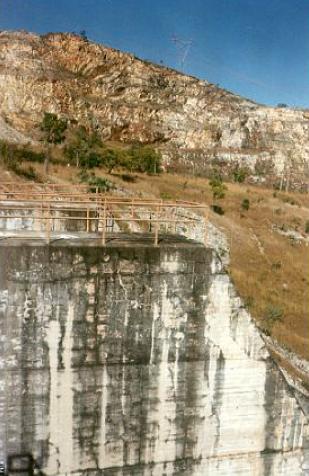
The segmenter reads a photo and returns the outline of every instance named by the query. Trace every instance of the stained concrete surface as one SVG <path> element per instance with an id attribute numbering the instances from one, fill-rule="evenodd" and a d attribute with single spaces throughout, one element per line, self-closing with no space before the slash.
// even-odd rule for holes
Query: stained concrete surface
<path id="1" fill-rule="evenodd" d="M 0 460 L 12 454 L 31 454 L 45 475 L 154 475 L 225 475 L 306 475 L 304 443 L 306 432 L 306 420 L 296 398 L 268 353 L 259 332 L 236 294 L 214 251 L 186 240 L 163 237 L 159 247 L 153 247 L 151 236 L 131 236 L 112 239 L 107 247 L 98 246 L 97 238 L 86 240 L 82 237 L 52 241 L 49 246 L 31 236 L 0 241 L 0 332 L 1 354 L 0 381 Z"/>

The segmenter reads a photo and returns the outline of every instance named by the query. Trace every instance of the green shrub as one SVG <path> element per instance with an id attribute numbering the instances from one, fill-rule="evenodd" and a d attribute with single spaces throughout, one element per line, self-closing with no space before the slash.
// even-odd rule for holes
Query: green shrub
<path id="1" fill-rule="evenodd" d="M 23 148 L 18 150 L 17 154 L 20 158 L 21 160 L 28 161 L 32 162 L 43 163 L 45 159 L 45 154 L 41 152 L 36 152 L 30 149 L 26 148 Z"/>
<path id="2" fill-rule="evenodd" d="M 278 306 L 273 304 L 269 304 L 266 308 L 264 314 L 264 319 L 270 329 L 276 322 L 280 322 L 283 320 L 284 314 L 282 308 Z"/>
<path id="3" fill-rule="evenodd" d="M 242 200 L 241 207 L 243 210 L 248 211 L 250 207 L 250 203 L 249 199 L 246 198 Z"/>
<path id="4" fill-rule="evenodd" d="M 97 191 L 101 193 L 110 191 L 110 190 L 114 188 L 114 184 L 110 181 L 104 178 L 96 177 L 94 177 L 89 180 L 89 191 L 93 193 Z"/>
<path id="5" fill-rule="evenodd" d="M 211 208 L 216 214 L 220 215 L 224 215 L 224 210 L 221 206 L 214 204 L 210 206 L 212 207 Z"/>
<path id="6" fill-rule="evenodd" d="M 133 183 L 137 182 L 136 181 L 136 177 L 134 175 L 128 174 L 122 174 L 121 177 L 122 180 L 126 182 Z"/>
<path id="7" fill-rule="evenodd" d="M 30 166 L 26 168 L 18 168 L 16 172 L 19 175 L 24 177 L 29 180 L 36 181 L 38 178 L 38 176 L 35 170 L 32 166 Z"/>
<path id="8" fill-rule="evenodd" d="M 20 167 L 18 161 L 14 158 L 7 163 L 5 165 L 8 170 L 10 170 L 18 175 L 19 175 Z"/>
<path id="9" fill-rule="evenodd" d="M 95 167 L 99 167 L 102 163 L 102 156 L 99 154 L 95 152 L 88 152 L 80 158 L 80 167 L 87 169 L 90 169 Z"/>
<path id="10" fill-rule="evenodd" d="M 13 150 L 11 144 L 9 144 L 4 141 L 0 141 L 0 158 L 2 163 L 6 166 L 10 165 L 9 164 L 13 159 L 13 154 L 14 156 Z"/>
<path id="11" fill-rule="evenodd" d="M 215 172 L 209 182 L 209 184 L 211 188 L 214 200 L 218 199 L 222 199 L 225 197 L 225 193 L 227 189 L 226 185 L 223 183 L 223 179 L 220 173 L 216 172 Z"/>
<path id="12" fill-rule="evenodd" d="M 44 154 L 36 152 L 28 148 L 27 146 L 23 147 L 19 147 L 14 144 L 7 143 L 4 141 L 0 141 L 0 159 L 2 163 L 7 169 L 12 171 L 17 175 L 21 176 L 29 180 L 37 180 L 38 176 L 35 170 L 32 166 L 24 167 L 23 165 L 23 161 L 40 162 L 44 162 Z"/>
<path id="13" fill-rule="evenodd" d="M 160 194 L 160 198 L 164 200 L 172 200 L 173 198 L 173 197 L 170 193 L 166 192 L 161 192 Z"/>
<path id="14" fill-rule="evenodd" d="M 248 296 L 246 297 L 245 297 L 244 301 L 244 305 L 246 309 L 250 309 L 254 304 L 254 298 L 252 296 Z"/>
<path id="15" fill-rule="evenodd" d="M 309 220 L 307 220 L 305 224 L 305 233 L 309 234 Z"/>
<path id="16" fill-rule="evenodd" d="M 243 183 L 248 175 L 248 171 L 247 168 L 237 165 L 233 170 L 232 172 L 233 180 L 238 183 Z"/>
<path id="17" fill-rule="evenodd" d="M 89 191 L 93 193 L 97 191 L 102 193 L 107 192 L 112 189 L 114 188 L 114 184 L 110 181 L 104 178 L 98 177 L 93 173 L 93 172 L 89 174 L 85 171 L 83 170 L 79 175 L 80 181 L 81 183 L 85 183 L 89 185 Z"/>
<path id="18" fill-rule="evenodd" d="M 35 170 L 32 166 L 25 167 L 21 166 L 15 161 L 10 164 L 10 165 L 9 169 L 15 173 L 17 175 L 26 178 L 27 180 L 31 180 L 34 181 L 38 180 L 38 176 Z"/>
<path id="19" fill-rule="evenodd" d="M 64 139 L 64 133 L 67 128 L 67 120 L 59 118 L 56 114 L 52 113 L 45 112 L 40 126 L 41 131 L 44 133 L 44 139 L 47 143 L 54 144 L 60 144 Z"/>
<path id="20" fill-rule="evenodd" d="M 111 173 L 113 169 L 117 166 L 120 166 L 122 163 L 122 157 L 120 152 L 115 149 L 109 148 L 107 148 L 107 149 L 103 151 L 101 159 L 101 165 L 105 167 L 107 169 L 108 173 Z"/>

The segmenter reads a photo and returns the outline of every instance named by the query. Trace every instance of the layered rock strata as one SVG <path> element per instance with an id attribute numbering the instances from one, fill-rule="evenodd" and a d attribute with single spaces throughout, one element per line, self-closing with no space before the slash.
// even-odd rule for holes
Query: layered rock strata
<path id="1" fill-rule="evenodd" d="M 137 59 L 132 55 L 90 42 L 71 34 L 51 34 L 42 37 L 24 32 L 1 32 L 0 37 L 0 137 L 21 142 L 37 137 L 35 131 L 45 111 L 54 112 L 98 130 L 104 138 L 126 142 L 150 143 L 162 151 L 166 163 L 176 170 L 186 169 L 195 174 L 205 172 L 218 165 L 229 171 L 238 164 L 249 169 L 252 180 L 263 181 L 279 179 L 282 186 L 306 189 L 308 180 L 309 148 L 309 111 L 266 107 L 233 94 L 205 81 L 199 80 L 170 69 Z"/>

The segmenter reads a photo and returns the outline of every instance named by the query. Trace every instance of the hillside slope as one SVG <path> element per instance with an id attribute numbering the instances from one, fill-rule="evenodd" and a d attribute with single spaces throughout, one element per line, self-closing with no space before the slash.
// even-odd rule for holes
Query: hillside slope
<path id="1" fill-rule="evenodd" d="M 99 130 L 105 139 L 127 142 L 136 141 L 153 144 L 160 149 L 166 161 L 175 170 L 185 170 L 202 173 L 219 164 L 228 171 L 237 162 L 250 168 L 253 181 L 273 181 L 279 177 L 291 187 L 306 188 L 309 174 L 309 111 L 281 109 L 262 106 L 221 89 L 214 85 L 167 68 L 142 61 L 129 54 L 89 42 L 81 37 L 71 34 L 52 34 L 40 36 L 24 32 L 0 32 L 0 119 L 6 126 L 0 128 L 0 137 L 7 139 L 6 129 L 15 130 L 18 142 L 37 138 L 36 128 L 45 111 L 54 112 Z"/>

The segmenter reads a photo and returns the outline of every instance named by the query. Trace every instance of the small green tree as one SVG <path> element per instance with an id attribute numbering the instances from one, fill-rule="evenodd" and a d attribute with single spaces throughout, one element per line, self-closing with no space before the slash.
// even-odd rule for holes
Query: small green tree
<path id="1" fill-rule="evenodd" d="M 161 165 L 162 159 L 161 154 L 151 147 L 149 146 L 144 146 L 136 145 L 132 146 L 128 152 L 129 160 L 128 167 L 133 171 L 151 174 L 156 174 L 161 172 Z"/>
<path id="2" fill-rule="evenodd" d="M 103 152 L 102 157 L 102 165 L 107 168 L 108 173 L 110 174 L 114 168 L 115 167 L 120 164 L 120 161 L 116 150 L 111 148 L 108 148 Z"/>
<path id="3" fill-rule="evenodd" d="M 221 174 L 217 172 L 215 172 L 209 182 L 209 184 L 211 188 L 213 196 L 213 200 L 223 199 L 227 190 L 227 186 L 223 183 L 223 179 Z"/>
<path id="4" fill-rule="evenodd" d="M 222 207 L 216 203 L 218 199 L 219 200 L 223 199 L 227 190 L 227 186 L 223 183 L 223 179 L 221 174 L 220 173 L 216 171 L 213 175 L 209 182 L 209 184 L 211 188 L 213 196 L 213 203 L 212 208 L 214 212 L 223 215 L 224 211 Z"/>
<path id="5" fill-rule="evenodd" d="M 69 143 L 65 148 L 65 154 L 68 159 L 70 164 L 74 165 L 78 168 L 91 168 L 98 167 L 102 164 L 103 158 L 101 152 L 98 152 L 98 149 L 103 146 L 101 139 L 96 132 L 90 133 L 87 130 L 84 126 L 78 126 L 74 131 Z"/>
<path id="6" fill-rule="evenodd" d="M 59 144 L 63 142 L 65 138 L 65 132 L 67 128 L 67 120 L 59 118 L 55 113 L 49 113 L 45 112 L 43 119 L 40 125 L 40 128 L 43 134 L 43 139 L 46 145 L 46 155 L 44 165 L 44 171 L 47 175 L 50 156 L 50 149 L 51 145 Z"/>
<path id="7" fill-rule="evenodd" d="M 89 145 L 88 141 L 89 137 L 87 132 L 84 126 L 80 126 L 74 131 L 74 135 L 65 149 L 65 154 L 71 164 L 77 167 L 83 166 L 86 164 L 89 151 Z"/>

